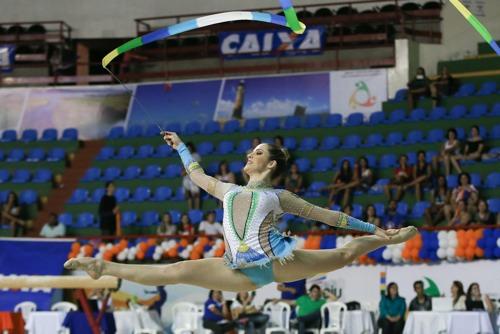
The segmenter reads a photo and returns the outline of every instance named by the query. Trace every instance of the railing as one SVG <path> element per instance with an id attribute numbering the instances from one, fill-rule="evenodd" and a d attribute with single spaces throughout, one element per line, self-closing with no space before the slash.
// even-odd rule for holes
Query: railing
<path id="1" fill-rule="evenodd" d="M 0 34 L 0 43 L 28 44 L 30 43 L 41 42 L 57 44 L 71 39 L 72 28 L 68 24 L 63 21 L 25 21 L 21 22 L 4 22 L 0 23 L 0 30 L 4 30 L 4 33 Z"/>

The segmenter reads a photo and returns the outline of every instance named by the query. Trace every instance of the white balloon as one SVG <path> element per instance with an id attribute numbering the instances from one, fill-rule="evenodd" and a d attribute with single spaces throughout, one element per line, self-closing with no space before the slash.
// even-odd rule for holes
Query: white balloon
<path id="1" fill-rule="evenodd" d="M 105 249 L 106 251 L 106 246 L 105 245 L 101 245 L 99 248 L 99 252 L 104 253 Z"/>
<path id="2" fill-rule="evenodd" d="M 456 232 L 457 231 L 451 230 L 447 232 L 448 235 L 448 239 L 456 239 Z"/>
<path id="3" fill-rule="evenodd" d="M 454 247 L 448 247 L 447 250 L 447 256 L 450 257 L 452 256 L 455 257 L 455 251 L 456 251 Z"/>
<path id="4" fill-rule="evenodd" d="M 396 258 L 397 258 L 401 259 L 402 257 L 402 250 L 398 248 L 397 248 L 392 251 L 392 255 L 393 259 Z"/>
<path id="5" fill-rule="evenodd" d="M 447 248 L 449 243 L 448 244 L 448 239 L 439 239 L 439 247 L 442 248 Z"/>
<path id="6" fill-rule="evenodd" d="M 111 243 L 107 243 L 106 245 L 106 249 L 109 250 L 113 248 L 113 244 Z"/>
<path id="7" fill-rule="evenodd" d="M 447 257 L 447 252 L 445 248 L 439 248 L 437 252 L 437 255 L 439 259 L 443 259 Z"/>
<path id="8" fill-rule="evenodd" d="M 442 231 L 438 232 L 438 240 L 445 239 L 449 238 L 448 237 L 448 235 L 446 231 Z"/>
<path id="9" fill-rule="evenodd" d="M 500 248 L 500 238 L 498 238 L 496 244 L 498 245 L 496 246 Z"/>
<path id="10" fill-rule="evenodd" d="M 191 251 L 193 249 L 193 245 L 188 245 L 186 248 L 186 250 Z"/>
<path id="11" fill-rule="evenodd" d="M 127 254 L 127 258 L 129 261 L 133 261 L 135 258 L 136 253 L 135 251 L 133 252 L 134 251 L 129 251 L 128 256 Z"/>
<path id="12" fill-rule="evenodd" d="M 450 256 L 448 254 L 447 259 L 447 260 L 452 262 L 456 260 L 455 256 L 454 255 Z"/>
<path id="13" fill-rule="evenodd" d="M 157 253 L 156 253 L 154 254 L 153 255 L 153 260 L 158 261 L 161 259 L 161 255 Z"/>
<path id="14" fill-rule="evenodd" d="M 81 253 L 77 255 L 76 258 L 79 259 L 84 257 L 85 256 Z"/>
<path id="15" fill-rule="evenodd" d="M 155 249 L 154 253 L 161 254 L 162 254 L 164 250 L 163 249 L 161 246 L 156 246 Z"/>
<path id="16" fill-rule="evenodd" d="M 95 255 L 96 260 L 97 259 L 102 259 L 103 255 L 103 253 L 99 252 Z"/>
<path id="17" fill-rule="evenodd" d="M 305 240 L 304 238 L 300 237 L 297 240 L 297 247 L 298 249 L 302 249 L 304 248 Z M 214 248 L 216 248 L 215 246 Z"/>
<path id="18" fill-rule="evenodd" d="M 336 248 L 340 248 L 343 247 L 345 238 L 346 237 L 340 236 L 338 238 L 337 236 L 336 243 Z"/>
<path id="19" fill-rule="evenodd" d="M 169 242 L 165 241 L 164 240 L 161 244 L 161 247 L 164 249 L 170 248 L 167 246 L 169 246 Z"/>
<path id="20" fill-rule="evenodd" d="M 384 260 L 390 260 L 392 258 L 392 254 L 391 250 L 386 248 L 383 252 L 382 256 Z"/>
<path id="21" fill-rule="evenodd" d="M 125 261 L 126 257 L 126 254 L 122 252 L 120 252 L 117 256 L 117 260 L 120 261 Z"/>
<path id="22" fill-rule="evenodd" d="M 456 247 L 458 243 L 457 239 L 449 239 L 448 242 L 448 247 L 456 248 Z"/>
<path id="23" fill-rule="evenodd" d="M 395 263 L 401 263 L 402 259 L 399 255 L 399 257 L 393 256 L 392 261 Z"/>
<path id="24" fill-rule="evenodd" d="M 344 240 L 344 245 L 352 241 L 353 240 L 353 236 L 351 235 L 347 235 Z"/>

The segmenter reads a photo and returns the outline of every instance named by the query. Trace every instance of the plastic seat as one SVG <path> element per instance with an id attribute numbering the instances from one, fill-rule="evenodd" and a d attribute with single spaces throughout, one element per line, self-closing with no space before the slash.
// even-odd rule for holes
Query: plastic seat
<path id="1" fill-rule="evenodd" d="M 390 133 L 389 133 L 386 140 L 386 144 L 390 146 L 394 146 L 399 145 L 402 143 L 403 143 L 403 134 L 400 132 L 392 132 Z"/>
<path id="2" fill-rule="evenodd" d="M 434 107 L 429 114 L 428 119 L 431 120 L 437 120 L 444 119 L 446 116 L 446 108 L 442 107 Z"/>
<path id="3" fill-rule="evenodd" d="M 408 90 L 406 89 L 399 89 L 396 93 L 394 98 L 393 101 L 396 102 L 402 102 L 406 100 L 407 98 Z"/>
<path id="4" fill-rule="evenodd" d="M 363 209 L 362 205 L 358 204 L 353 204 L 352 207 L 353 207 L 352 216 L 356 218 L 361 219 L 363 215 Z"/>
<path id="5" fill-rule="evenodd" d="M 474 84 L 470 83 L 465 83 L 460 86 L 458 90 L 455 94 L 454 96 L 457 97 L 463 97 L 472 96 L 474 93 L 476 89 Z"/>
<path id="6" fill-rule="evenodd" d="M 159 178 L 159 177 L 161 173 L 161 167 L 158 165 L 148 165 L 143 171 L 143 175 L 140 177 L 143 179 L 150 179 Z"/>
<path id="7" fill-rule="evenodd" d="M 132 146 L 126 145 L 128 146 L 124 146 L 120 147 L 115 157 L 117 159 L 122 160 L 126 160 L 131 158 L 134 154 L 134 149 Z"/>
<path id="8" fill-rule="evenodd" d="M 169 212 L 171 216 L 173 225 L 174 224 L 179 224 L 182 216 L 181 212 L 180 212 L 176 210 L 170 210 Z M 223 220 L 218 220 L 221 221 Z"/>
<path id="9" fill-rule="evenodd" d="M 31 176 L 31 175 L 30 171 L 23 169 L 16 169 L 13 173 L 11 182 L 14 183 L 26 183 L 30 180 Z"/>
<path id="10" fill-rule="evenodd" d="M 188 123 L 187 123 L 184 128 L 184 132 L 182 132 L 186 135 L 190 135 L 199 134 L 201 131 L 201 124 L 197 121 L 193 121 Z"/>
<path id="11" fill-rule="evenodd" d="M 8 181 L 10 177 L 10 172 L 8 170 L 4 169 L 0 169 L 0 183 L 4 183 Z"/>
<path id="12" fill-rule="evenodd" d="M 471 180 L 471 184 L 475 186 L 477 188 L 481 186 L 481 175 L 478 173 L 472 173 L 470 174 Z"/>
<path id="13" fill-rule="evenodd" d="M 230 120 L 224 124 L 222 131 L 222 133 L 227 134 L 239 132 L 240 128 L 240 124 L 238 120 Z"/>
<path id="14" fill-rule="evenodd" d="M 17 140 L 17 134 L 16 130 L 10 129 L 6 129 L 8 130 L 4 130 L 2 133 L 1 141 L 4 142 L 13 142 Z"/>
<path id="15" fill-rule="evenodd" d="M 3 161 L 5 159 L 5 155 L 3 150 L 0 149 L 0 161 Z"/>
<path id="16" fill-rule="evenodd" d="M 201 133 L 205 135 L 208 135 L 220 132 L 220 125 L 218 122 L 214 121 L 210 121 L 206 123 Z"/>
<path id="17" fill-rule="evenodd" d="M 103 176 L 102 174 L 101 180 L 106 181 L 111 181 L 115 180 L 119 178 L 121 174 L 121 172 L 120 168 L 114 166 L 110 166 L 103 171 Z"/>
<path id="18" fill-rule="evenodd" d="M 405 117 L 406 111 L 403 109 L 397 109 L 390 113 L 388 119 L 384 122 L 387 124 L 394 124 L 399 123 L 405 120 L 406 115 Z"/>
<path id="19" fill-rule="evenodd" d="M 77 227 L 83 227 L 81 228 L 87 227 L 91 227 L 94 223 L 94 216 L 92 213 L 86 212 L 82 212 L 84 213 L 80 213 L 77 217 L 76 224 Z"/>
<path id="20" fill-rule="evenodd" d="M 485 104 L 476 104 L 472 106 L 470 112 L 466 117 L 471 118 L 479 118 L 487 115 L 488 113 L 488 106 Z"/>
<path id="21" fill-rule="evenodd" d="M 101 174 L 101 170 L 100 168 L 92 167 L 88 169 L 87 169 L 82 179 L 84 182 L 96 181 L 100 178 Z"/>
<path id="22" fill-rule="evenodd" d="M 433 159 L 438 155 L 438 152 L 436 151 L 428 150 L 430 151 L 426 151 L 426 162 L 428 163 L 432 163 Z"/>
<path id="23" fill-rule="evenodd" d="M 408 158 L 408 164 L 413 165 L 417 163 L 417 153 L 415 152 L 407 152 L 406 154 Z"/>
<path id="24" fill-rule="evenodd" d="M 25 302 L 18 303 L 14 308 L 14 312 L 21 312 L 23 318 L 25 323 L 27 323 L 31 312 L 36 312 L 37 310 L 37 305 L 34 303 L 30 301 L 23 301 Z"/>
<path id="25" fill-rule="evenodd" d="M 235 174 L 239 174 L 245 165 L 245 163 L 241 161 L 234 161 L 229 163 L 229 171 Z"/>
<path id="26" fill-rule="evenodd" d="M 497 90 L 497 83 L 495 82 L 489 81 L 483 83 L 480 88 L 476 93 L 477 96 L 483 96 L 495 94 Z"/>
<path id="27" fill-rule="evenodd" d="M 344 138 L 342 148 L 347 149 L 353 149 L 358 147 L 361 146 L 361 141 L 362 143 L 361 137 L 358 135 L 352 134 L 354 135 L 349 135 Z"/>
<path id="28" fill-rule="evenodd" d="M 495 103 L 492 108 L 491 111 L 488 116 L 494 116 L 492 117 L 500 116 L 500 102 L 496 103 Z"/>
<path id="29" fill-rule="evenodd" d="M 24 158 L 24 151 L 23 149 L 15 148 L 11 150 L 8 155 L 6 161 L 11 162 L 18 162 L 23 160 Z"/>
<path id="30" fill-rule="evenodd" d="M 173 178 L 178 177 L 181 175 L 183 167 L 179 164 L 170 164 L 165 168 L 164 175 L 167 178 Z"/>
<path id="31" fill-rule="evenodd" d="M 151 199 L 154 201 L 164 201 L 170 199 L 172 195 L 172 189 L 168 187 L 164 186 L 159 186 L 161 187 L 156 188 L 153 195 Z"/>
<path id="32" fill-rule="evenodd" d="M 324 138 L 323 139 L 319 149 L 324 151 L 328 150 L 332 150 L 340 146 L 340 138 L 336 136 L 328 136 Z"/>
<path id="33" fill-rule="evenodd" d="M 385 113 L 382 111 L 372 113 L 369 117 L 369 124 L 372 125 L 376 125 L 383 124 L 385 120 Z"/>
<path id="34" fill-rule="evenodd" d="M 315 149 L 318 145 L 318 141 L 316 137 L 306 137 L 300 142 L 299 149 L 299 150 L 304 151 L 311 151 Z"/>
<path id="35" fill-rule="evenodd" d="M 146 144 L 147 145 L 142 145 L 138 148 L 134 157 L 142 159 L 151 157 L 154 153 L 154 149 L 152 145 Z"/>
<path id="36" fill-rule="evenodd" d="M 327 115 L 324 127 L 331 128 L 333 128 L 338 127 L 342 125 L 342 115 L 337 113 L 333 114 L 331 114 Z"/>
<path id="37" fill-rule="evenodd" d="M 64 161 L 66 156 L 66 153 L 64 149 L 62 148 L 52 148 L 47 152 L 46 161 L 54 162 L 57 161 Z"/>
<path id="38" fill-rule="evenodd" d="M 114 155 L 114 148 L 112 147 L 102 147 L 100 151 L 96 157 L 96 160 L 101 161 L 103 161 L 111 159 Z"/>
<path id="39" fill-rule="evenodd" d="M 151 194 L 151 190 L 147 187 L 141 187 L 143 186 L 136 188 L 132 196 L 129 200 L 129 201 L 134 202 L 142 202 L 146 201 L 150 198 Z"/>
<path id="40" fill-rule="evenodd" d="M 493 198 L 495 199 L 491 199 L 487 200 L 487 203 L 490 211 L 494 213 L 499 213 L 500 211 L 500 198 Z"/>
<path id="41" fill-rule="evenodd" d="M 76 204 L 86 202 L 88 198 L 88 190 L 78 188 L 74 190 L 69 200 L 68 199 L 68 203 L 72 204 Z"/>
<path id="42" fill-rule="evenodd" d="M 26 161 L 35 162 L 41 161 L 45 159 L 45 153 L 43 149 L 41 148 L 33 148 L 29 150 L 26 159 Z"/>
<path id="43" fill-rule="evenodd" d="M 204 141 L 197 146 L 197 150 L 200 155 L 207 155 L 211 154 L 214 150 L 214 145 L 210 142 Z"/>
<path id="44" fill-rule="evenodd" d="M 375 155 L 371 154 L 366 154 L 365 156 L 366 160 L 367 158 L 368 164 L 371 168 L 377 167 L 377 157 Z"/>
<path id="45" fill-rule="evenodd" d="M 28 189 L 22 191 L 19 196 L 19 200 L 20 204 L 31 205 L 37 203 L 38 199 L 38 193 L 34 190 Z"/>
<path id="46" fill-rule="evenodd" d="M 395 154 L 384 154 L 380 159 L 379 163 L 379 167 L 383 169 L 384 168 L 392 168 L 396 166 L 398 162 Z"/>
<path id="47" fill-rule="evenodd" d="M 37 130 L 33 129 L 25 129 L 22 133 L 21 137 L 21 141 L 26 142 L 33 142 L 37 140 L 38 135 Z"/>
<path id="48" fill-rule="evenodd" d="M 263 131 L 271 131 L 278 130 L 280 127 L 280 119 L 277 117 L 273 117 L 265 119 L 263 127 Z"/>
<path id="49" fill-rule="evenodd" d="M 129 180 L 136 179 L 140 178 L 141 170 L 138 166 L 128 166 L 123 172 L 121 179 L 125 180 Z"/>
<path id="50" fill-rule="evenodd" d="M 252 146 L 251 141 L 250 139 L 245 139 L 241 141 L 240 141 L 237 147 L 235 152 L 239 154 L 244 154 L 250 150 Z"/>
<path id="51" fill-rule="evenodd" d="M 244 124 L 243 127 L 243 132 L 247 133 L 251 132 L 255 132 L 260 130 L 260 120 L 258 119 L 247 119 Z"/>
<path id="52" fill-rule="evenodd" d="M 425 119 L 426 117 L 426 111 L 422 108 L 417 108 L 413 110 L 412 110 L 410 114 L 409 120 L 412 121 L 421 121 Z"/>
<path id="53" fill-rule="evenodd" d="M 42 133 L 42 135 L 40 139 L 42 141 L 56 141 L 58 137 L 58 133 L 57 129 L 53 128 L 47 128 L 49 129 L 45 129 Z"/>
<path id="54" fill-rule="evenodd" d="M 166 131 L 175 132 L 179 134 L 182 134 L 182 127 L 180 123 L 178 122 L 173 122 L 165 125 L 164 128 Z M 217 124 L 219 130 L 220 128 L 220 127 L 218 123 Z"/>
<path id="55" fill-rule="evenodd" d="M 380 146 L 384 144 L 382 135 L 378 133 L 371 133 L 366 139 L 365 147 L 369 147 Z"/>
<path id="56" fill-rule="evenodd" d="M 210 163 L 209 164 L 207 167 L 204 167 L 207 174 L 210 175 L 216 175 L 218 173 L 219 163 L 220 162 L 215 161 Z"/>
<path id="57" fill-rule="evenodd" d="M 396 210 L 397 212 L 398 213 L 403 216 L 406 216 L 408 212 L 408 204 L 405 202 L 402 201 L 398 202 Z"/>
<path id="58" fill-rule="evenodd" d="M 141 224 L 145 226 L 151 226 L 158 225 L 159 221 L 159 216 L 158 212 L 154 211 L 144 211 L 141 217 Z"/>
<path id="59" fill-rule="evenodd" d="M 321 127 L 321 115 L 316 114 L 314 115 L 306 115 L 304 124 L 304 128 L 308 129 Z"/>
<path id="60" fill-rule="evenodd" d="M 379 217 L 383 217 L 385 212 L 385 205 L 382 203 L 373 203 L 375 210 L 377 216 Z"/>
<path id="61" fill-rule="evenodd" d="M 90 198 L 90 201 L 94 203 L 99 203 L 102 198 L 106 192 L 104 188 L 98 188 L 94 190 Z"/>
<path id="62" fill-rule="evenodd" d="M 128 188 L 118 187 L 115 192 L 115 196 L 118 202 L 122 202 L 127 201 L 130 197 L 130 191 Z"/>
<path id="63" fill-rule="evenodd" d="M 67 226 L 67 227 L 72 225 L 73 223 L 73 221 L 72 214 L 68 213 L 62 213 L 58 215 L 58 221 L 62 223 L 63 225 Z"/>
<path id="64" fill-rule="evenodd" d="M 143 133 L 143 136 L 148 137 L 160 137 L 161 135 L 161 131 L 158 126 L 157 124 L 151 124 L 147 126 Z"/>
<path id="65" fill-rule="evenodd" d="M 351 167 L 355 164 L 356 160 L 357 159 L 351 156 L 342 156 L 344 157 L 340 157 L 337 161 L 337 169 L 340 169 L 344 160 L 347 160 L 351 166 Z"/>
<path id="66" fill-rule="evenodd" d="M 112 140 L 115 139 L 123 138 L 125 134 L 125 131 L 123 126 L 114 126 L 116 127 L 112 127 L 109 132 L 107 138 L 108 139 Z"/>
<path id="67" fill-rule="evenodd" d="M 321 196 L 321 189 L 323 189 L 326 185 L 326 183 L 322 181 L 316 181 L 311 183 L 306 192 L 306 197 L 312 197 L 316 198 Z"/>
<path id="68" fill-rule="evenodd" d="M 156 150 L 153 156 L 157 158 L 165 158 L 169 156 L 173 153 L 173 149 L 167 144 L 162 144 L 158 146 L 157 146 Z"/>
<path id="69" fill-rule="evenodd" d="M 312 168 L 313 173 L 314 172 L 322 172 L 331 171 L 333 168 L 333 162 L 331 158 L 327 157 L 321 157 L 316 160 L 313 170 Z"/>
<path id="70" fill-rule="evenodd" d="M 68 128 L 63 131 L 61 139 L 63 140 L 70 141 L 74 141 L 78 140 L 78 130 L 75 128 Z"/>
<path id="71" fill-rule="evenodd" d="M 230 153 L 233 152 L 234 148 L 234 146 L 233 142 L 229 141 L 223 141 L 218 144 L 217 151 L 218 154 L 225 155 Z"/>
<path id="72" fill-rule="evenodd" d="M 310 160 L 306 158 L 300 158 L 296 160 L 295 161 L 296 166 L 297 164 L 298 170 L 302 173 L 307 172 L 310 168 Z"/>
<path id="73" fill-rule="evenodd" d="M 43 183 L 51 181 L 53 175 L 51 170 L 47 169 L 37 169 L 34 174 L 33 177 L 32 182 L 35 183 Z"/>
<path id="74" fill-rule="evenodd" d="M 411 215 L 410 216 L 415 219 L 419 219 L 422 218 L 424 214 L 426 209 L 430 207 L 430 203 L 426 201 L 422 201 L 414 204 Z"/>
<path id="75" fill-rule="evenodd" d="M 451 175 L 446 176 L 448 188 L 451 189 L 456 188 L 458 185 L 458 176 L 453 174 Z"/>
<path id="76" fill-rule="evenodd" d="M 132 226 L 137 220 L 137 216 L 136 212 L 130 211 L 126 211 L 121 214 L 121 225 L 125 227 Z"/>
<path id="77" fill-rule="evenodd" d="M 295 150 L 297 147 L 297 140 L 293 137 L 285 137 L 284 140 L 284 146 L 289 150 Z"/>
<path id="78" fill-rule="evenodd" d="M 406 142 L 409 144 L 415 144 L 420 143 L 424 141 L 424 136 L 422 131 L 418 130 L 414 130 L 409 132 L 407 138 Z"/>
<path id="79" fill-rule="evenodd" d="M 283 129 L 288 130 L 299 128 L 301 127 L 301 118 L 298 116 L 289 116 L 285 118 Z"/>
<path id="80" fill-rule="evenodd" d="M 353 114 L 349 114 L 344 125 L 347 126 L 359 126 L 363 124 L 364 120 L 364 115 L 361 113 L 351 113 Z"/>
<path id="81" fill-rule="evenodd" d="M 199 224 L 203 218 L 203 211 L 194 209 L 188 211 L 188 215 L 190 219 L 193 224 Z"/>
<path id="82" fill-rule="evenodd" d="M 431 143 L 435 143 L 444 141 L 445 135 L 444 130 L 440 129 L 433 129 L 429 131 L 427 138 L 427 142 Z"/>

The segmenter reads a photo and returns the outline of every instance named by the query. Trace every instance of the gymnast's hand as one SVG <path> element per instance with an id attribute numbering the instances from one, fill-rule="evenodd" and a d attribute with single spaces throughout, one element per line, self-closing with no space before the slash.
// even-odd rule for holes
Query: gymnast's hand
<path id="1" fill-rule="evenodd" d="M 182 142 L 178 135 L 174 132 L 165 131 L 161 133 L 165 142 L 174 149 L 177 149 L 178 145 L 180 145 Z"/>

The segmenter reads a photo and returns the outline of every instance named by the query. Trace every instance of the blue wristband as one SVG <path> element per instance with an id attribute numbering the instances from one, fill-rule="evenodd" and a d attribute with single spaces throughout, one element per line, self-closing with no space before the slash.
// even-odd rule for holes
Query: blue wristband
<path id="1" fill-rule="evenodd" d="M 372 224 L 364 222 L 360 220 L 342 213 L 340 213 L 339 221 L 338 226 L 343 228 L 355 230 L 368 233 L 375 233 L 376 229 L 376 226 Z"/>
<path id="2" fill-rule="evenodd" d="M 178 145 L 177 150 L 178 153 L 186 170 L 188 174 L 192 172 L 192 171 L 196 169 L 201 168 L 197 161 L 195 161 L 186 145 L 182 143 Z"/>

